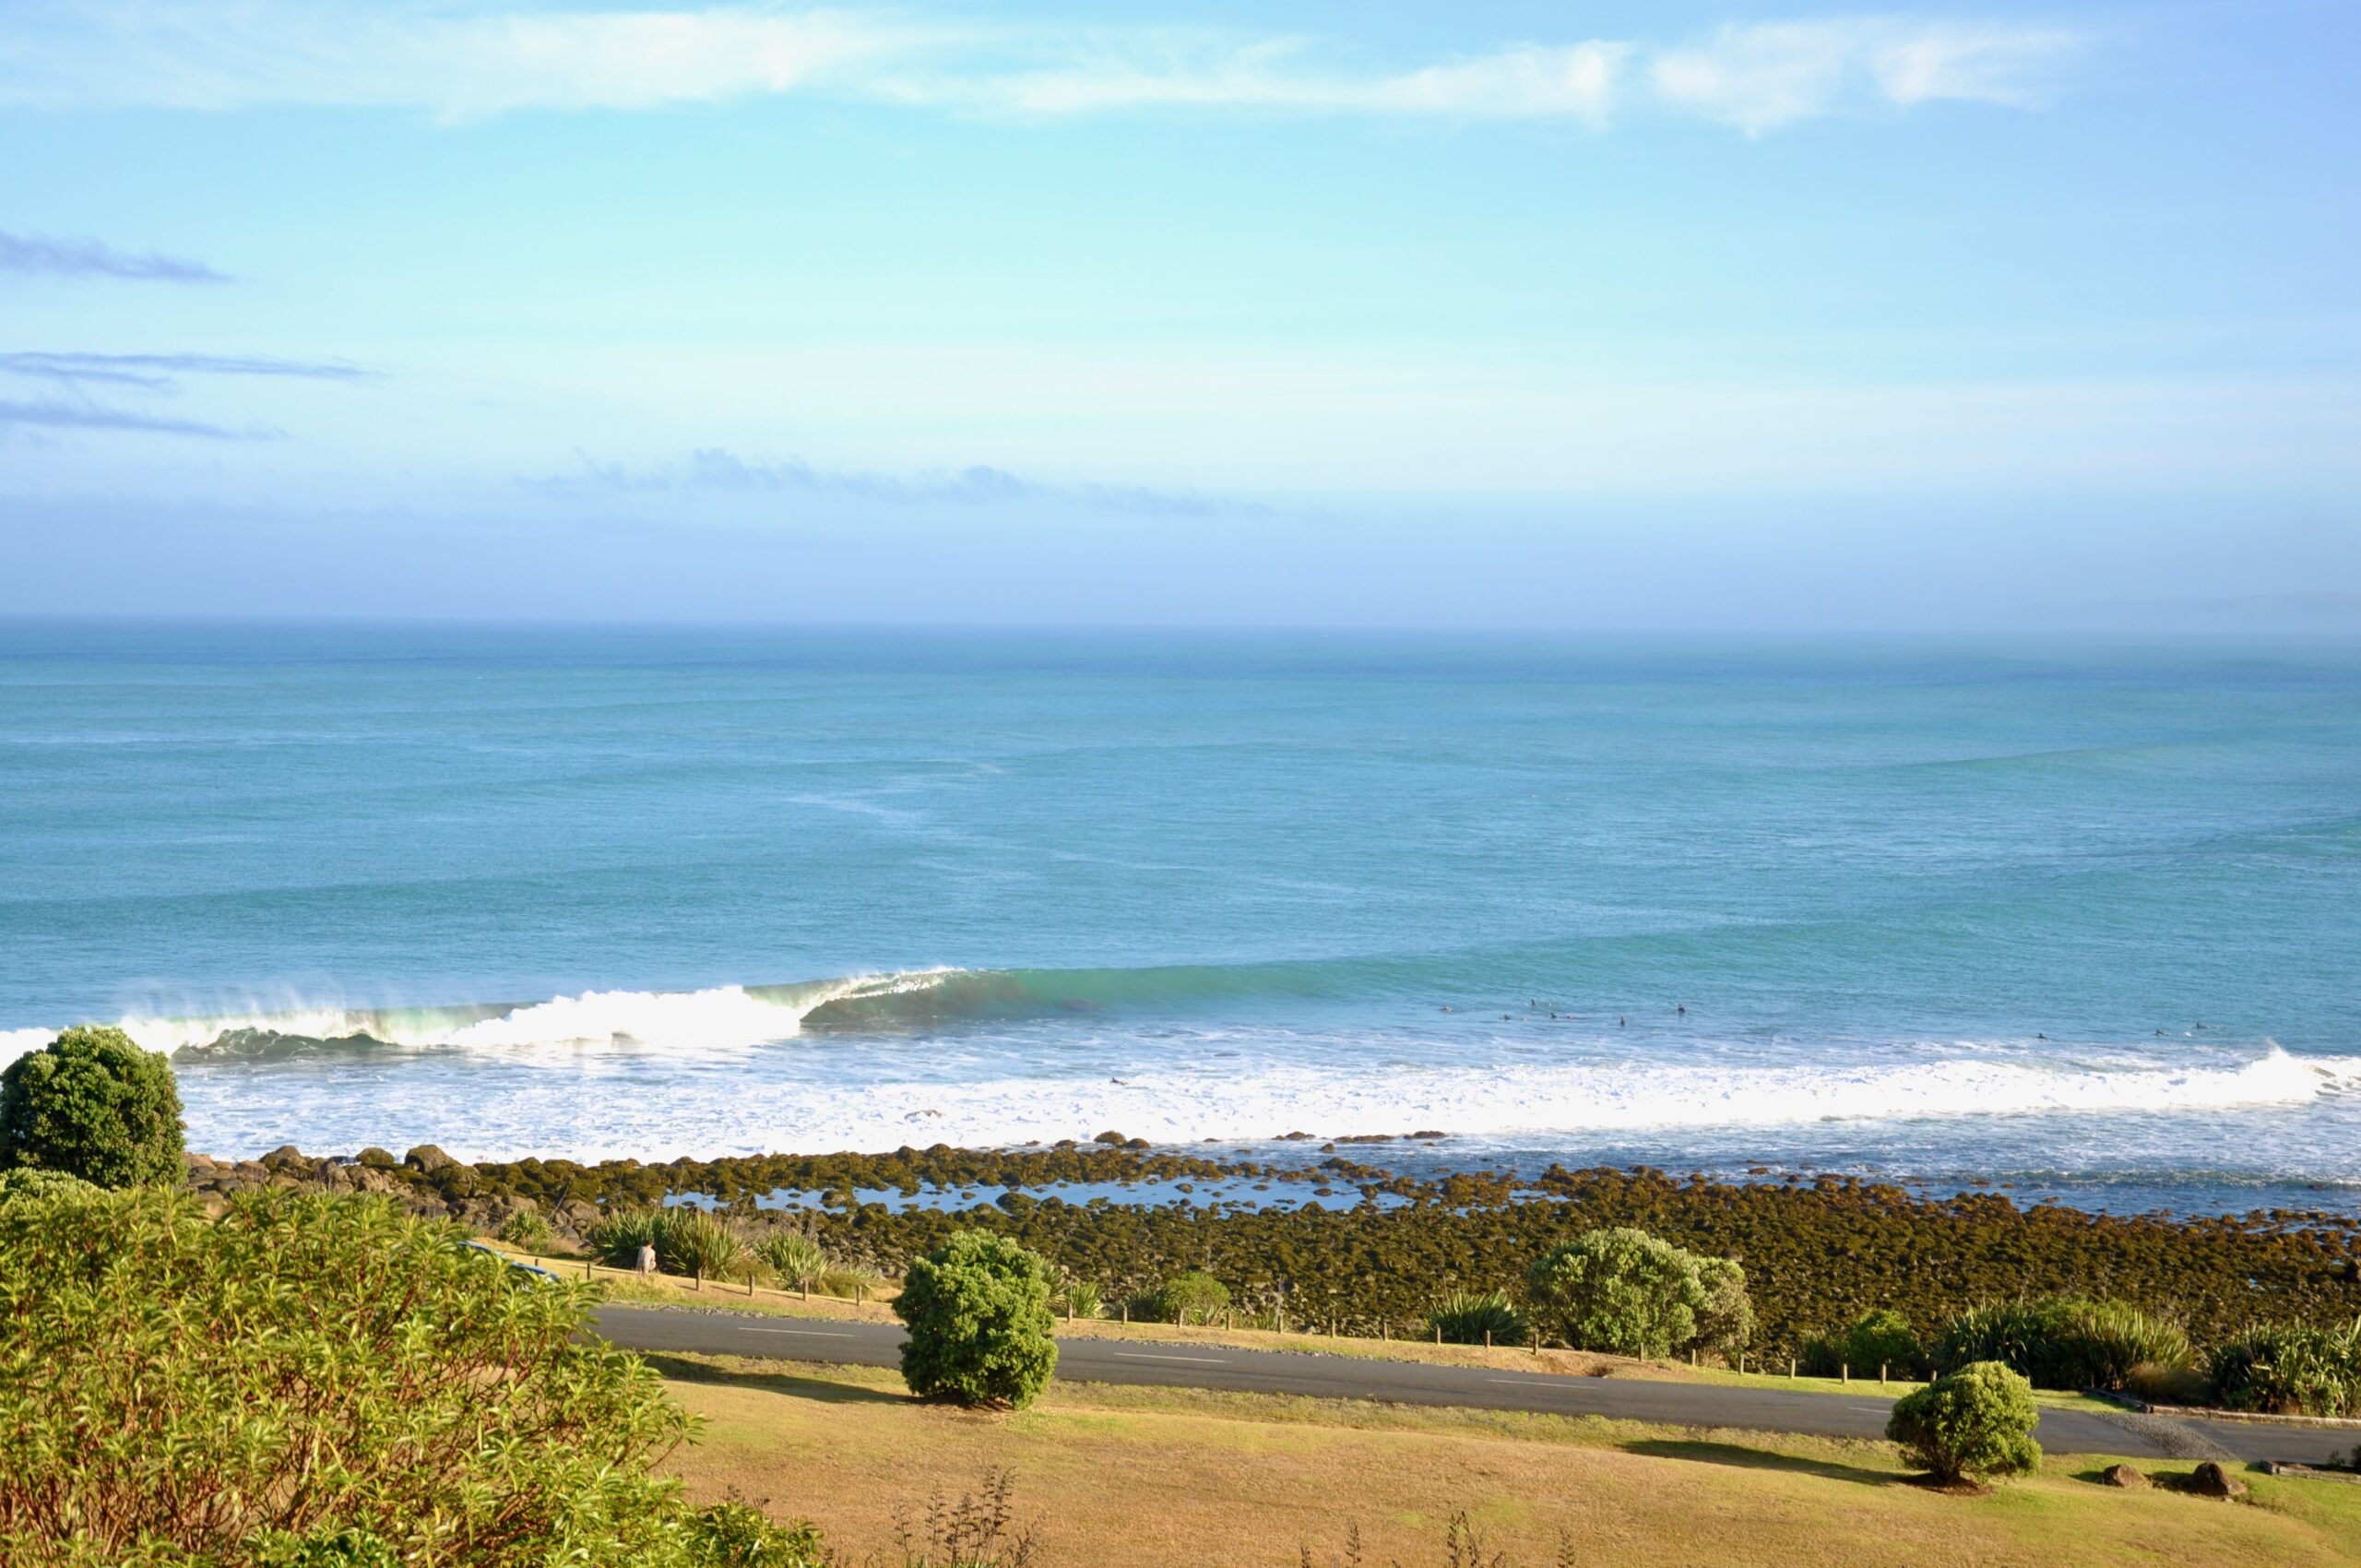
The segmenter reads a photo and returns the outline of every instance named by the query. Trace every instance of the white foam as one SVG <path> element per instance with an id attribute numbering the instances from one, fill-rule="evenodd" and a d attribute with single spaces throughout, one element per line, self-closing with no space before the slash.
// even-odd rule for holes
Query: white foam
<path id="1" fill-rule="evenodd" d="M 1437 1128 L 1468 1138 L 1804 1126 L 1816 1123 L 2145 1113 L 2199 1120 L 2221 1111 L 2304 1105 L 2361 1088 L 2361 1058 L 2297 1058 L 2275 1048 L 2248 1062 L 2189 1067 L 1962 1059 L 1882 1065 L 1703 1066 L 1649 1062 L 1486 1069 L 1288 1064 L 1275 1052 L 1220 1071 L 1132 1071 L 1118 1081 L 1089 1068 L 1050 1075 L 1003 1055 L 961 1062 L 966 1081 L 927 1081 L 854 1045 L 815 1055 L 752 1059 L 718 1073 L 683 1071 L 679 1056 L 644 1051 L 624 1092 L 590 1092 L 577 1075 L 537 1072 L 471 1084 L 461 1096 L 438 1074 L 409 1093 L 381 1080 L 364 1103 L 322 1081 L 287 1084 L 302 1099 L 257 1105 L 228 1079 L 186 1084 L 194 1134 L 232 1152 L 295 1137 L 308 1147 L 432 1140 L 472 1158 L 560 1153 L 577 1158 L 880 1149 L 942 1142 L 971 1147 L 1090 1136 L 1110 1128 L 1161 1143 L 1269 1138 L 1299 1128 L 1323 1135 Z"/>
<path id="2" fill-rule="evenodd" d="M 48 1028 L 20 1028 L 0 1031 L 0 1067 L 4 1067 L 19 1057 L 45 1047 L 56 1037 L 58 1030 Z"/>
<path id="3" fill-rule="evenodd" d="M 169 1053 L 184 1046 L 206 1045 L 227 1032 L 247 1029 L 329 1040 L 362 1034 L 391 1045 L 522 1051 L 537 1048 L 628 1045 L 687 1051 L 731 1051 L 795 1038 L 809 1013 L 831 1001 L 923 989 L 959 970 L 943 968 L 855 976 L 758 993 L 742 985 L 687 992 L 593 991 L 509 1008 L 364 1008 L 291 1002 L 203 1014 L 126 1016 L 116 1025 L 145 1049 Z M 0 1052 L 24 1036 L 14 1055 L 47 1043 L 53 1029 L 0 1030 Z"/>

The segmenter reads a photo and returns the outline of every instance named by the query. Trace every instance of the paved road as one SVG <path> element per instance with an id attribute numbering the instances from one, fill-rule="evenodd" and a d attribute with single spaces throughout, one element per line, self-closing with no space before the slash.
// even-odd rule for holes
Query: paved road
<path id="1" fill-rule="evenodd" d="M 1734 1384 L 1580 1377 L 1327 1355 L 1091 1337 L 1061 1337 L 1058 1377 L 1074 1380 L 1598 1416 L 1676 1426 L 1745 1429 L 1855 1438 L 1882 1437 L 1892 1401 L 1872 1396 L 1834 1396 Z M 900 1325 L 608 1305 L 597 1310 L 599 1331 L 612 1343 L 642 1351 L 682 1350 L 873 1366 L 896 1366 L 903 1333 Z M 2211 1457 L 2319 1462 L 2361 1442 L 2361 1431 L 2046 1410 L 2036 1436 L 2050 1451 L 2153 1457 Z"/>

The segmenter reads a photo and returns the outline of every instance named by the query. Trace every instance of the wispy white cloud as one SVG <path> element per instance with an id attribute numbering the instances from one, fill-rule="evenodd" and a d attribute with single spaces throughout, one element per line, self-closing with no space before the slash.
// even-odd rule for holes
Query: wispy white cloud
<path id="1" fill-rule="evenodd" d="M 1098 510 L 1174 516 L 1262 512 L 1261 505 L 1195 493 L 1095 483 L 1060 485 L 1029 479 L 999 468 L 977 464 L 955 469 L 931 469 L 907 476 L 819 469 L 797 457 L 748 459 L 723 448 L 699 448 L 683 461 L 640 467 L 599 462 L 577 451 L 579 472 L 525 481 L 534 488 L 558 492 L 672 493 L 676 492 L 810 493 L 897 504 L 948 503 L 968 505 L 1044 500 L 1073 503 Z"/>
<path id="2" fill-rule="evenodd" d="M 215 283 L 228 281 L 225 275 L 201 262 L 154 253 L 141 255 L 120 252 L 91 239 L 70 239 L 0 232 L 0 273 L 26 276 L 113 279 L 184 283 Z"/>
<path id="3" fill-rule="evenodd" d="M 1703 42 L 1659 51 L 1649 62 L 1650 85 L 1660 101 L 1756 134 L 1865 102 L 1905 108 L 1938 100 L 1975 101 L 2023 109 L 2041 107 L 2051 95 L 2057 66 L 2081 44 L 2079 35 L 2051 28 L 1871 16 L 1726 26 Z"/>
<path id="4" fill-rule="evenodd" d="M 246 0 L 213 5 L 102 0 L 27 9 L 0 38 L 0 104 L 36 107 L 128 106 L 220 110 L 272 104 L 397 108 L 454 122 L 526 109 L 632 111 L 795 92 L 1040 118 L 1146 110 L 1231 110 L 1605 123 L 1628 111 L 1692 113 L 1756 132 L 1864 105 L 1903 108 L 1946 98 L 2026 109 L 2047 101 L 2058 64 L 2079 42 L 2060 29 L 1903 17 L 1843 17 L 1732 25 L 1698 41 L 1526 42 L 1421 64 L 1377 65 L 1299 37 L 933 23 L 916 13 L 800 9 L 754 3 L 693 9 L 591 12 L 349 5 L 330 0 Z"/>
<path id="5" fill-rule="evenodd" d="M 1524 43 L 1496 53 L 1406 70 L 1350 73 L 1320 63 L 1309 41 L 1287 37 L 1250 42 L 1154 33 L 1130 38 L 1098 40 L 1055 63 L 998 70 L 939 70 L 890 77 L 875 84 L 876 94 L 897 101 L 1047 116 L 1148 109 L 1238 109 L 1381 114 L 1426 114 L 1474 119 L 1572 118 L 1597 125 L 1608 119 L 1627 45 L 1601 41 L 1558 46 Z"/>
<path id="6" fill-rule="evenodd" d="M 288 0 L 195 5 L 129 2 L 54 7 L 16 18 L 0 43 L 0 102 L 36 107 L 124 106 L 217 110 L 271 104 L 400 108 L 457 121 L 522 109 L 632 110 L 787 92 L 826 81 L 857 64 L 907 56 L 955 34 L 848 13 L 747 5 L 665 11 L 469 10 Z"/>

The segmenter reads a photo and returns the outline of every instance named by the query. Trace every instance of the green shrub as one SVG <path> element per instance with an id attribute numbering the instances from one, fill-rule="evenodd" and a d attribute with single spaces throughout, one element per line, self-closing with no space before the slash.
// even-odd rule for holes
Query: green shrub
<path id="1" fill-rule="evenodd" d="M 2070 1391 L 2087 1388 L 2120 1389 L 2141 1365 L 2164 1368 L 2190 1366 L 2195 1357 L 2185 1330 L 2119 1301 L 2094 1301 L 2070 1295 L 1973 1308 L 1948 1324 L 1931 1360 L 1939 1372 L 1987 1360 L 2005 1363 L 2040 1387 Z"/>
<path id="2" fill-rule="evenodd" d="M 685 1206 L 664 1210 L 656 1234 L 658 1265 L 663 1271 L 703 1278 L 721 1278 L 741 1264 L 743 1248 L 725 1222 L 701 1208 Z"/>
<path id="3" fill-rule="evenodd" d="M 497 1239 L 511 1245 L 526 1249 L 537 1253 L 546 1253 L 555 1243 L 555 1234 L 546 1218 L 536 1210 L 521 1209 L 510 1217 L 497 1230 Z"/>
<path id="4" fill-rule="evenodd" d="M 1052 1278 L 1048 1264 L 1035 1253 L 987 1230 L 957 1231 L 932 1253 L 912 1264 L 893 1306 L 909 1331 L 900 1358 L 907 1384 L 919 1396 L 974 1406 L 1022 1408 L 1038 1395 L 1058 1360 L 1049 1301 Z"/>
<path id="5" fill-rule="evenodd" d="M 825 1568 L 832 1562 L 818 1528 L 805 1521 L 783 1526 L 769 1519 L 760 1509 L 734 1498 L 705 1507 L 692 1516 L 686 1531 L 684 1568 Z"/>
<path id="6" fill-rule="evenodd" d="M 1216 1323 L 1232 1301 L 1229 1290 L 1219 1280 L 1205 1273 L 1192 1270 L 1177 1274 L 1154 1289 L 1133 1299 L 1131 1315 L 1143 1321 L 1206 1325 Z"/>
<path id="7" fill-rule="evenodd" d="M 685 1518 L 673 1485 L 648 1471 L 691 1428 L 642 1362 L 584 1334 L 593 1293 L 511 1268 L 445 1225 L 416 1222 L 381 1199 L 264 1193 L 236 1196 L 218 1221 L 178 1193 L 144 1188 L 83 1198 L 17 1200 L 0 1211 L 0 1536 L 25 1567 L 182 1554 L 224 1562 L 376 1568 L 386 1559 L 494 1568 L 572 1562 L 677 1568 L 685 1550 Z"/>
<path id="8" fill-rule="evenodd" d="M 400 1568 L 399 1560 L 392 1546 L 372 1531 L 326 1526 L 310 1534 L 296 1536 L 275 1532 L 251 1543 L 256 1568 Z"/>
<path id="9" fill-rule="evenodd" d="M 1699 1258 L 1642 1230 L 1623 1228 L 1590 1230 L 1550 1250 L 1530 1268 L 1527 1291 L 1536 1319 L 1557 1328 L 1571 1348 L 1644 1358 L 1662 1358 L 1697 1338 L 1699 1317 L 1710 1305 Z"/>
<path id="10" fill-rule="evenodd" d="M 861 1266 L 833 1263 L 823 1275 L 818 1288 L 825 1294 L 843 1299 L 858 1299 L 876 1292 L 884 1283 L 884 1277 L 873 1270 Z"/>
<path id="11" fill-rule="evenodd" d="M 2213 1397 L 2228 1409 L 2331 1417 L 2361 1415 L 2361 1319 L 2353 1324 L 2337 1329 L 2285 1324 L 2259 1326 L 2215 1348 L 2209 1359 L 2208 1376 Z"/>
<path id="12" fill-rule="evenodd" d="M 33 1168 L 0 1169 L 0 1204 L 21 1198 L 25 1199 L 94 1195 L 103 1190 L 79 1178 L 60 1171 Z"/>
<path id="13" fill-rule="evenodd" d="M 1733 1360 L 1752 1342 L 1754 1313 L 1743 1268 L 1735 1259 L 1706 1256 L 1698 1260 L 1699 1277 L 1705 1301 L 1696 1313 L 1695 1342 Z"/>
<path id="14" fill-rule="evenodd" d="M 774 1272 L 781 1288 L 809 1290 L 821 1285 L 829 1267 L 829 1259 L 819 1242 L 798 1231 L 782 1231 L 767 1237 L 757 1249 L 757 1256 Z"/>
<path id="15" fill-rule="evenodd" d="M 1860 1315 L 1844 1330 L 1833 1336 L 1818 1336 L 1807 1342 L 1799 1358 L 1801 1372 L 1809 1376 L 1833 1377 L 1848 1368 L 1854 1372 L 1868 1375 L 1888 1367 L 1898 1376 L 1916 1377 L 1925 1368 L 1924 1356 L 1908 1319 L 1898 1312 L 1880 1307 Z"/>
<path id="16" fill-rule="evenodd" d="M 1446 1343 L 1507 1346 L 1525 1344 L 1526 1327 L 1524 1316 L 1504 1291 L 1480 1293 L 1454 1292 L 1428 1318 L 1428 1334 Z"/>
<path id="17" fill-rule="evenodd" d="M 36 1167 L 68 1172 L 101 1187 L 118 1188 L 147 1183 L 177 1183 L 184 1178 L 182 1109 L 171 1067 L 163 1055 L 144 1051 L 116 1028 L 78 1028 L 66 1030 L 44 1049 L 21 1056 L 0 1072 L 0 1166 Z"/>
<path id="18" fill-rule="evenodd" d="M 1999 1361 L 1982 1361 L 1948 1373 L 1895 1403 L 1886 1435 L 1902 1445 L 1914 1462 L 1948 1482 L 2026 1474 L 2038 1467 L 2042 1453 L 2033 1435 L 2039 1419 L 2029 1382 Z"/>
<path id="19" fill-rule="evenodd" d="M 630 1209 L 609 1213 L 593 1224 L 584 1238 L 599 1260 L 618 1268 L 635 1268 L 641 1247 L 658 1243 L 665 1226 L 665 1212 L 656 1209 Z"/>
<path id="20" fill-rule="evenodd" d="M 1098 1286 L 1091 1281 L 1069 1277 L 1063 1284 L 1054 1303 L 1071 1316 L 1080 1318 L 1097 1318 L 1105 1311 L 1103 1294 Z"/>

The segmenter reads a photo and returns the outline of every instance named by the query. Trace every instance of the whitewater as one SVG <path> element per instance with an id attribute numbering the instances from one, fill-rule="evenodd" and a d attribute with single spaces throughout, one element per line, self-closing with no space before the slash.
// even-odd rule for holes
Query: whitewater
<path id="1" fill-rule="evenodd" d="M 1334 1138 L 1445 1132 L 1396 1160 L 1514 1166 L 1643 1163 L 1733 1175 L 1824 1170 L 2114 1207 L 2355 1207 L 2361 1177 L 2361 663 L 2351 647 L 1984 647 L 1265 637 L 528 631 L 50 624 L 0 631 L 0 1062 L 78 1022 L 110 1022 L 175 1060 L 194 1146 L 224 1155 L 436 1143 L 464 1157 L 641 1158 L 1125 1137 L 1301 1158 Z"/>

